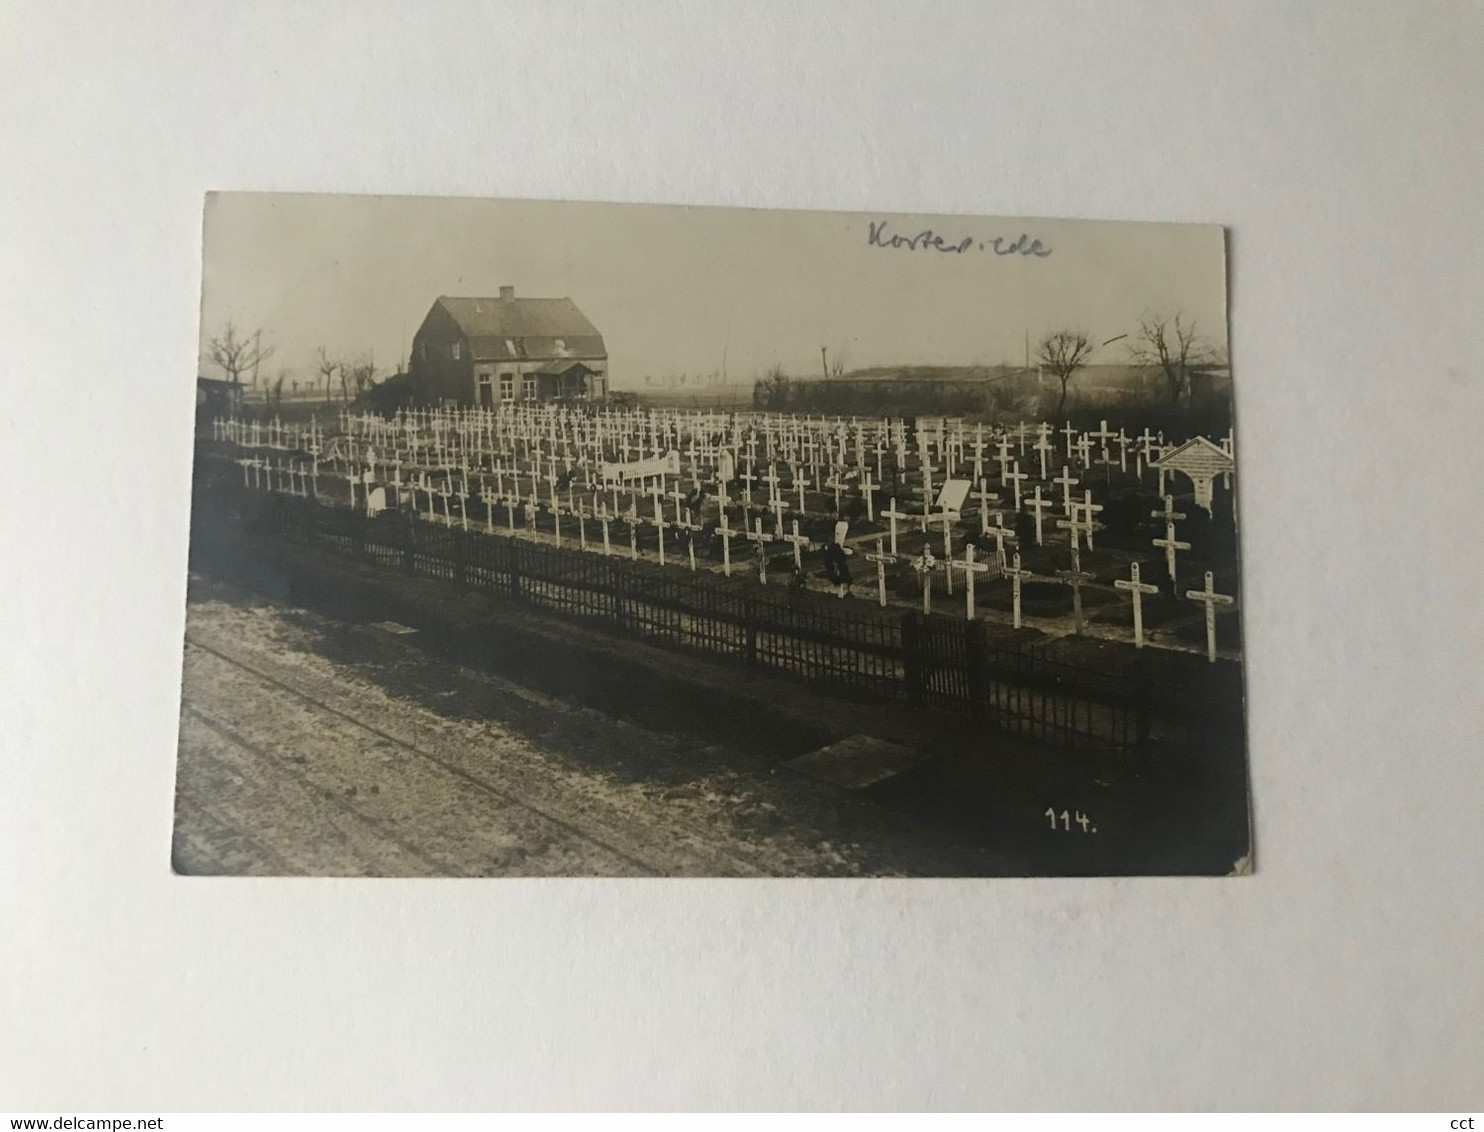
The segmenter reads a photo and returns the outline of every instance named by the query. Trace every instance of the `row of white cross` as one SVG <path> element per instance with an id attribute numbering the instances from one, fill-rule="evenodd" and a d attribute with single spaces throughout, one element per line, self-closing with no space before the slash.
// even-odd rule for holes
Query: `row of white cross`
<path id="1" fill-rule="evenodd" d="M 903 420 L 802 417 L 782 414 L 728 414 L 672 410 L 584 411 L 548 406 L 492 409 L 408 409 L 389 417 L 341 412 L 340 434 L 355 441 L 445 469 L 478 467 L 503 457 L 536 466 L 557 461 L 576 465 L 640 459 L 673 450 L 683 454 L 695 473 L 747 479 L 750 495 L 762 465 L 776 476 L 776 463 L 808 467 L 815 490 L 844 487 L 844 476 L 859 477 L 874 467 L 876 488 L 885 484 L 885 456 L 893 455 L 898 478 L 908 474 L 908 430 Z M 1037 455 L 1041 480 L 1048 481 L 1058 447 L 1052 440 L 1059 433 L 1068 466 L 1094 467 L 1093 448 L 1100 450 L 1096 463 L 1127 472 L 1131 448 L 1138 477 L 1172 446 L 1146 428 L 1135 438 L 1106 426 L 1084 433 L 1069 423 L 1058 431 L 1046 422 L 1005 428 L 976 424 L 971 432 L 962 421 L 917 428 L 916 443 L 922 495 L 930 495 L 935 471 L 980 483 L 989 460 L 997 464 L 1000 484 L 1012 483 L 1018 499 L 1026 474 L 1019 466 L 1029 450 Z M 251 447 L 302 448 L 317 455 L 323 451 L 324 435 L 314 419 L 308 426 L 219 418 L 213 422 L 213 438 Z M 1229 431 L 1220 446 L 1230 456 L 1233 442 Z M 860 486 L 869 495 L 870 476 Z"/>
<path id="2" fill-rule="evenodd" d="M 593 496 L 591 516 L 621 517 L 617 486 L 599 482 L 591 455 L 642 456 L 685 444 L 693 491 L 701 486 L 701 471 L 734 471 L 745 486 L 743 530 L 728 528 L 725 477 L 720 478 L 721 526 L 728 574 L 731 538 L 741 536 L 757 544 L 764 560 L 766 541 L 792 542 L 797 565 L 808 538 L 784 528 L 785 511 L 808 513 L 806 490 L 833 489 L 836 516 L 845 490 L 859 493 L 869 518 L 875 519 L 874 497 L 885 478 L 879 461 L 887 450 L 896 454 L 898 475 L 907 463 L 907 432 L 900 421 L 868 421 L 788 416 L 650 411 L 582 413 L 542 406 L 514 411 L 416 410 L 390 417 L 341 413 L 342 436 L 327 439 L 314 420 L 307 426 L 231 419 L 213 421 L 213 437 L 242 445 L 305 451 L 311 455 L 308 473 L 294 462 L 286 473 L 300 492 L 317 474 L 321 454 L 338 466 L 389 470 L 395 487 L 402 488 L 402 454 L 407 455 L 410 473 L 424 456 L 447 472 L 460 471 L 463 497 L 469 496 L 470 455 L 479 474 L 486 459 L 496 484 L 494 498 L 512 507 L 536 505 L 538 480 L 547 482 L 550 499 L 540 505 L 560 521 L 559 480 L 568 479 L 566 514 L 577 515 L 581 540 L 583 507 L 575 501 L 570 484 L 578 478 Z M 1031 428 L 991 429 L 976 425 L 972 435 L 960 424 L 917 430 L 920 514 L 901 510 L 894 495 L 879 516 L 888 522 L 892 554 L 877 567 L 898 559 L 898 523 L 915 519 L 926 535 L 930 522 L 942 524 L 944 572 L 950 594 L 955 571 L 963 573 L 971 612 L 975 576 L 990 571 L 1013 579 L 1004 544 L 1018 540 L 996 505 L 1009 490 L 1016 508 L 1033 513 L 1037 545 L 1043 545 L 1045 513 L 1056 505 L 1038 482 L 1031 492 L 1012 449 L 1037 452 L 1045 485 L 1061 488 L 1059 529 L 1067 530 L 1074 568 L 1057 574 L 1074 586 L 1074 608 L 1080 628 L 1080 580 L 1090 579 L 1076 563 L 1081 541 L 1091 550 L 1100 506 L 1085 488 L 1079 501 L 1071 491 L 1081 483 L 1068 463 L 1058 476 L 1046 476 L 1053 429 L 1043 422 Z M 973 562 L 973 545 L 964 547 L 964 560 L 955 560 L 951 529 L 961 515 L 933 508 L 935 474 L 981 469 L 987 447 L 994 447 L 1001 491 L 990 492 L 988 478 L 977 476 L 981 535 L 995 539 L 996 563 Z M 1139 473 L 1169 447 L 1147 429 L 1138 438 L 1109 430 L 1105 421 L 1099 430 L 1083 433 L 1070 425 L 1059 431 L 1067 455 L 1089 467 L 1092 443 L 1097 442 L 1104 463 L 1114 463 L 1109 447 L 1117 447 L 1122 468 L 1132 446 Z M 651 496 L 656 517 L 661 514 L 660 496 L 675 500 L 675 519 L 665 525 L 683 531 L 692 521 L 679 483 L 662 474 L 630 486 L 628 517 L 638 513 L 640 492 Z M 1191 546 L 1176 537 L 1175 521 L 1186 518 L 1165 495 L 1166 537 L 1152 541 L 1164 551 L 1169 576 L 1176 578 L 1177 553 Z M 750 525 L 757 486 L 767 488 L 767 501 Z M 1143 643 L 1138 597 L 1148 590 L 1135 590 L 1136 643 Z M 814 458 L 809 479 L 789 456 Z M 427 484 L 425 468 L 409 488 L 413 496 Z M 932 552 L 926 550 L 912 563 L 923 574 Z M 773 513 L 773 534 L 762 531 L 763 510 Z M 377 459 L 374 443 L 393 453 L 390 462 Z M 868 458 L 874 453 L 879 473 L 873 481 Z M 827 453 L 826 479 L 816 453 Z M 488 487 L 481 482 L 479 493 L 489 505 Z M 611 494 L 611 509 L 599 497 L 604 490 Z M 274 475 L 274 470 L 259 467 L 252 474 Z M 758 475 L 760 446 L 766 471 Z M 853 447 L 857 468 L 847 465 Z M 576 455 L 576 468 L 561 468 Z M 1230 433 L 1221 446 L 1230 452 Z"/>
<path id="3" fill-rule="evenodd" d="M 480 486 L 478 496 L 485 506 L 485 532 L 495 533 L 494 507 L 504 508 L 508 534 L 516 535 L 518 510 L 524 508 L 528 533 L 535 536 L 537 510 L 545 510 L 552 519 L 555 545 L 562 546 L 562 515 L 576 519 L 578 547 L 587 551 L 587 521 L 594 520 L 600 524 L 602 553 L 612 555 L 611 522 L 621 518 L 628 528 L 630 557 L 639 558 L 638 531 L 641 524 L 655 528 L 659 564 L 666 564 L 665 531 L 685 536 L 689 569 L 697 570 L 694 536 L 704 528 L 683 505 L 684 493 L 671 493 L 675 506 L 674 519 L 666 519 L 658 489 L 651 490 L 652 514 L 640 514 L 638 492 L 632 493 L 628 508 L 620 512 L 615 493 L 613 510 L 597 499 L 590 513 L 570 492 L 565 510 L 556 496 L 546 501 Z M 1008 565 L 1004 561 L 1004 542 L 1017 536 L 1003 527 L 996 527 L 998 563 L 977 562 L 974 544 L 966 544 L 960 561 L 948 550 L 942 563 L 948 593 L 952 594 L 954 572 L 963 573 L 967 619 L 976 618 L 976 578 L 983 574 L 1012 581 L 1012 625 L 1022 626 L 1021 586 L 1035 575 L 1022 567 L 1019 552 Z M 796 517 L 785 534 L 782 510 L 775 512 L 776 529 L 768 533 L 760 516 L 751 529 L 732 530 L 723 508 L 715 534 L 722 539 L 724 575 L 732 576 L 731 540 L 739 536 L 756 545 L 759 583 L 767 584 L 767 544 L 780 541 L 791 545 L 796 570 L 802 568 L 802 554 L 818 545 L 800 531 Z M 423 471 L 417 479 L 391 486 L 413 515 L 421 515 L 419 495 L 426 496 L 427 521 L 439 521 L 435 500 L 443 500 L 442 522 L 453 526 L 453 501 L 458 500 L 460 526 L 469 530 L 467 477 L 460 486 L 447 473 L 440 488 Z M 318 472 L 297 460 L 240 459 L 245 486 L 300 495 L 318 494 Z M 371 471 L 348 479 L 350 507 L 375 515 L 387 506 L 386 486 L 376 486 Z M 1132 597 L 1134 644 L 1141 649 L 1145 643 L 1142 615 L 1142 597 L 1158 593 L 1158 588 L 1141 581 L 1139 563 L 1132 562 L 1129 579 L 1116 579 L 1112 584 Z M 1186 597 L 1205 603 L 1208 660 L 1216 660 L 1215 608 L 1235 600 L 1214 590 L 1212 573 L 1207 571 L 1203 591 L 1187 590 Z M 1083 631 L 1081 587 L 1096 577 L 1080 569 L 1080 549 L 1073 529 L 1071 570 L 1055 572 L 1058 579 L 1072 588 L 1076 630 Z M 894 546 L 889 555 L 878 537 L 875 551 L 864 556 L 876 566 L 879 604 L 887 606 L 886 567 L 903 563 Z M 931 612 L 932 574 L 939 565 L 929 548 L 909 563 L 921 578 L 924 613 Z M 1166 496 L 1164 510 L 1150 513 L 1170 523 L 1169 538 L 1154 543 L 1167 546 L 1172 579 L 1175 548 L 1189 548 L 1173 539 L 1173 520 L 1185 517 L 1173 509 L 1173 498 Z"/>

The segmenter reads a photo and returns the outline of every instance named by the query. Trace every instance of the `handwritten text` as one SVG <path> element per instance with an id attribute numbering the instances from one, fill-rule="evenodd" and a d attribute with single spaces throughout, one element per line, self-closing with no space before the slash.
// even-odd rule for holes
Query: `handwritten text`
<path id="1" fill-rule="evenodd" d="M 948 254 L 960 255 L 970 250 L 989 251 L 1001 256 L 1016 255 L 1042 258 L 1052 255 L 1053 249 L 1043 244 L 1041 240 L 1024 233 L 1013 239 L 998 237 L 982 239 L 967 235 L 953 240 L 929 228 L 911 235 L 888 232 L 888 221 L 871 221 L 868 225 L 867 241 L 869 246 L 914 251 L 928 250 Z"/>

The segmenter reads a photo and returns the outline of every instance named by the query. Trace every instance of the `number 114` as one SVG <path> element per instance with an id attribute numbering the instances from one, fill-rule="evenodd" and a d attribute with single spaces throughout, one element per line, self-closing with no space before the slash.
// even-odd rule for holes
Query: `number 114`
<path id="1" fill-rule="evenodd" d="M 1080 827 L 1083 833 L 1097 833 L 1097 827 L 1090 824 L 1090 820 L 1088 816 L 1080 811 L 1072 812 L 1064 809 L 1058 813 L 1051 806 L 1043 814 L 1048 818 L 1051 830 L 1069 831 L 1074 824 Z"/>

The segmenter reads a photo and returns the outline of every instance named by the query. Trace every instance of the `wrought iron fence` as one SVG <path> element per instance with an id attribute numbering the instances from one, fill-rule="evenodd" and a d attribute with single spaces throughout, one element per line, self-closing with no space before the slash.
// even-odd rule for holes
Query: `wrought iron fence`
<path id="1" fill-rule="evenodd" d="M 267 528 L 277 536 L 330 551 L 351 560 L 464 585 L 661 646 L 731 662 L 755 671 L 785 674 L 835 694 L 870 701 L 900 701 L 920 708 L 973 715 L 991 726 L 1054 746 L 1104 753 L 1136 753 L 1148 738 L 1150 726 L 1148 684 L 1141 677 L 1086 669 L 1030 651 L 987 641 L 983 624 L 944 616 L 840 604 L 819 595 L 664 567 L 646 560 L 538 544 L 527 539 L 427 522 L 393 510 L 374 517 L 307 499 L 268 495 Z"/>

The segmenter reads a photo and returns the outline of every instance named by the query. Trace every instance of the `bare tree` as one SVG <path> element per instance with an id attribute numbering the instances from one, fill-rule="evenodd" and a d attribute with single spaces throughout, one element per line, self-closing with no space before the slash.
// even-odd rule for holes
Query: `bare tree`
<path id="1" fill-rule="evenodd" d="M 208 351 L 211 361 L 224 372 L 228 380 L 237 385 L 241 384 L 242 375 L 249 371 L 256 372 L 259 365 L 274 354 L 274 346 L 261 346 L 261 332 L 257 331 L 244 335 L 239 334 L 233 322 L 229 319 L 222 334 L 209 340 Z"/>
<path id="2" fill-rule="evenodd" d="M 847 351 L 842 347 L 836 350 L 833 360 L 829 362 L 827 373 L 829 377 L 838 379 L 845 376 L 849 362 L 849 356 Z"/>
<path id="3" fill-rule="evenodd" d="M 281 367 L 271 390 L 271 398 L 276 408 L 281 410 L 282 405 L 284 385 L 289 379 L 290 371 L 285 367 Z"/>
<path id="4" fill-rule="evenodd" d="M 1076 371 L 1084 365 L 1092 349 L 1088 334 L 1080 331 L 1065 329 L 1046 334 L 1039 342 L 1037 355 L 1040 362 L 1060 380 L 1060 396 L 1054 416 L 1059 417 L 1065 406 L 1069 383 Z"/>
<path id="5" fill-rule="evenodd" d="M 754 385 L 753 397 L 755 406 L 766 409 L 783 409 L 788 401 L 791 382 L 781 363 L 774 363 Z"/>
<path id="6" fill-rule="evenodd" d="M 1142 368 L 1157 371 L 1164 377 L 1171 400 L 1178 403 L 1188 387 L 1190 368 L 1214 359 L 1214 349 L 1198 335 L 1196 320 L 1185 321 L 1179 312 L 1171 318 L 1159 312 L 1144 315 L 1129 347 L 1132 362 Z"/>
<path id="7" fill-rule="evenodd" d="M 318 350 L 317 357 L 317 368 L 320 376 L 324 383 L 326 405 L 330 400 L 331 382 L 338 373 L 342 375 L 346 365 L 342 359 L 330 356 L 325 347 L 321 346 Z"/>
<path id="8" fill-rule="evenodd" d="M 369 351 L 349 367 L 351 381 L 358 397 L 376 384 L 376 379 L 378 368 L 374 360 L 374 353 Z"/>

